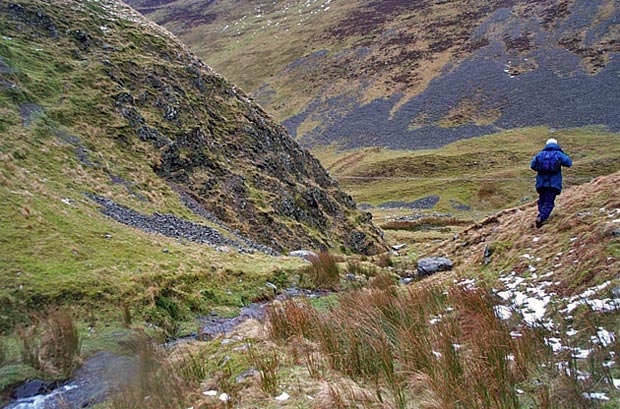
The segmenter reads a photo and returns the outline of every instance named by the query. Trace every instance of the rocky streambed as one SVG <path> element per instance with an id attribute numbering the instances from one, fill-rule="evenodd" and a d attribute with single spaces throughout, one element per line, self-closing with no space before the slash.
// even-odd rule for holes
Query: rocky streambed
<path id="1" fill-rule="evenodd" d="M 90 407 L 105 400 L 115 391 L 135 378 L 138 372 L 138 359 L 135 357 L 107 352 L 100 352 L 86 361 L 76 372 L 72 379 L 64 383 L 57 383 L 34 380 L 28 381 L 13 391 L 12 401 L 4 408 L 9 409 L 73 409 Z M 231 332 L 240 324 L 249 319 L 264 319 L 267 307 L 272 301 L 267 302 L 253 303 L 241 309 L 239 315 L 232 317 L 221 317 L 215 314 L 200 318 L 201 325 L 200 333 L 170 341 L 162 345 L 163 348 L 170 348 L 180 343 L 198 339 L 211 339 L 219 335 Z M 311 298 L 321 297 L 329 293 L 295 289 L 287 289 L 275 297 L 275 301 L 287 298 L 305 296 Z"/>
<path id="2" fill-rule="evenodd" d="M 14 400 L 5 407 L 8 409 L 69 409 L 89 407 L 96 403 L 103 401 L 111 391 L 118 388 L 135 377 L 137 373 L 137 360 L 131 357 L 107 352 L 100 352 L 85 362 L 76 372 L 73 379 L 61 385 L 57 385 L 36 380 L 29 381 L 14 390 Z"/>

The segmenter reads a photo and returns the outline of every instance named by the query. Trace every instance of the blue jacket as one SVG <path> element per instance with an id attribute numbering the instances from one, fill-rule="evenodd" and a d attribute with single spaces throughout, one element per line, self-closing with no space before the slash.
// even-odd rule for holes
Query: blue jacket
<path id="1" fill-rule="evenodd" d="M 562 189 L 562 177 L 561 170 L 556 173 L 550 175 L 548 174 L 544 175 L 540 173 L 537 174 L 536 183 L 537 192 L 541 187 L 550 187 L 556 189 L 559 193 Z M 562 167 L 572 167 L 572 161 L 569 156 L 564 153 L 558 144 L 551 143 L 546 145 L 542 151 L 558 151 Z M 535 170 L 534 167 L 538 157 L 543 152 L 539 152 L 532 160 L 530 165 L 531 169 Z"/>

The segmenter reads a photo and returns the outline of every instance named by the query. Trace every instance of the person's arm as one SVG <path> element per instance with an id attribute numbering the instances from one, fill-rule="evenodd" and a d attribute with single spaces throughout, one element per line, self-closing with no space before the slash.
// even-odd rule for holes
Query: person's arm
<path id="1" fill-rule="evenodd" d="M 564 153 L 562 151 L 561 156 L 561 165 L 567 167 L 571 167 L 572 165 L 572 161 L 570 157 Z"/>
<path id="2" fill-rule="evenodd" d="M 536 164 L 538 156 L 539 155 L 535 155 L 531 161 L 530 168 L 535 171 L 536 171 Z"/>

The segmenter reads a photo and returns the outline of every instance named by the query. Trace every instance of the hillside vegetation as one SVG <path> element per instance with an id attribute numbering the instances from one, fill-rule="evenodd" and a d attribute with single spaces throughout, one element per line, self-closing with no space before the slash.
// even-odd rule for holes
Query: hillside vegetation
<path id="1" fill-rule="evenodd" d="M 607 126 L 613 131 L 620 129 L 617 72 L 620 62 L 620 8 L 615 0 L 574 0 L 552 1 L 514 0 L 454 1 L 354 0 L 214 1 L 180 0 L 129 0 L 129 4 L 176 34 L 209 64 L 248 91 L 305 145 L 313 147 L 335 143 L 344 148 L 375 146 L 396 149 L 425 149 L 439 147 L 456 140 L 530 126 L 569 128 L 593 125 Z"/>
<path id="2" fill-rule="evenodd" d="M 209 68 L 169 33 L 116 0 L 23 0 L 0 3 L 0 387 L 4 405 L 17 385 L 28 379 L 67 380 L 82 363 L 112 361 L 110 375 L 100 367 L 94 382 L 105 389 L 74 401 L 103 408 L 497 408 L 616 408 L 620 399 L 620 319 L 620 220 L 618 135 L 602 127 L 566 129 L 524 128 L 455 142 L 437 150 L 400 151 L 378 148 L 342 151 L 343 144 L 316 149 L 327 170 L 245 93 Z M 315 15 L 337 11 L 338 31 L 329 31 L 344 47 L 365 48 L 385 66 L 370 38 L 390 39 L 407 31 L 391 24 L 421 16 L 442 21 L 421 43 L 447 58 L 472 55 L 463 32 L 454 33 L 460 6 L 471 5 L 469 30 L 488 17 L 499 21 L 508 8 L 526 20 L 536 14 L 544 27 L 582 27 L 569 16 L 599 16 L 600 29 L 594 33 L 578 32 L 604 51 L 580 60 L 590 75 L 608 75 L 613 67 L 614 6 L 603 0 L 590 7 L 577 0 L 559 3 L 527 2 L 432 2 L 307 0 L 294 21 L 312 23 Z M 526 165 L 550 135 L 557 138 L 576 164 L 565 172 L 566 186 L 548 223 L 536 230 L 532 176 Z M 246 2 L 138 0 L 133 2 L 177 29 L 200 28 L 212 7 L 219 11 L 209 20 L 217 27 L 220 17 L 236 15 L 254 25 L 285 3 L 251 4 L 258 13 L 249 18 Z M 426 277 L 416 270 L 421 256 L 446 256 L 454 262 L 453 270 Z M 358 101 L 379 99 L 384 87 L 365 83 Z M 308 261 L 280 254 L 300 248 L 324 250 Z M 304 52 L 301 25 L 296 25 L 289 40 Z M 297 109 L 308 101 L 292 94 L 277 94 Z M 430 225 L 444 230 L 421 238 L 408 235 Z M 57 388 L 86 392 L 80 381 Z M 437 40 L 451 33 L 459 42 L 441 45 Z M 389 230 L 386 235 L 372 224 L 373 215 Z M 362 201 L 373 214 L 358 211 L 354 200 Z M 254 47 L 240 36 L 239 51 Z M 386 250 L 406 238 L 397 252 Z M 444 121 L 437 128 L 460 128 Z M 58 406 L 71 406 L 60 394 Z M 498 28 L 489 22 L 485 34 Z M 418 84 L 431 84 L 432 74 Z"/>
<path id="3" fill-rule="evenodd" d="M 167 373 L 180 376 L 172 383 L 164 376 L 149 385 L 167 391 L 185 387 L 187 392 L 174 404 L 204 407 L 233 405 L 237 407 L 364 408 L 616 408 L 619 401 L 620 366 L 617 362 L 620 294 L 620 205 L 617 194 L 620 172 L 568 189 L 560 196 L 551 221 L 540 229 L 533 228 L 536 209 L 531 205 L 508 209 L 462 230 L 457 236 L 428 250 L 426 254 L 449 256 L 455 263 L 454 271 L 438 274 L 399 288 L 385 271 L 371 278 L 366 288 L 345 290 L 333 302 L 320 304 L 309 300 L 284 300 L 269 307 L 266 322 L 250 321 L 212 342 L 187 344 L 178 348 Z M 117 402 L 135 402 L 149 390 L 143 386 L 124 392 Z M 394 268 L 413 267 L 407 255 L 393 257 Z M 161 403 L 166 395 L 153 394 L 150 398 Z"/>
<path id="4" fill-rule="evenodd" d="M 522 201 L 529 201 L 535 194 L 533 187 L 534 173 L 529 168 L 530 159 L 541 149 L 548 138 L 557 138 L 565 152 L 570 155 L 574 162 L 573 168 L 564 170 L 565 185 L 570 186 L 586 182 L 596 177 L 620 170 L 620 147 L 617 134 L 609 133 L 602 129 L 590 128 L 558 131 L 545 128 L 527 128 L 456 142 L 436 150 L 412 151 L 397 151 L 380 148 L 370 148 L 347 151 L 330 148 L 315 149 L 316 155 L 344 190 L 351 194 L 358 204 L 371 205 L 374 213 L 382 204 L 395 201 L 412 202 L 433 194 L 440 198 L 432 210 L 443 212 L 484 214 L 517 205 Z"/>
<path id="5" fill-rule="evenodd" d="M 342 151 L 332 147 L 315 149 L 316 155 L 344 189 L 352 195 L 360 207 L 372 213 L 374 221 L 384 230 L 386 239 L 394 243 L 403 243 L 422 248 L 428 243 L 450 237 L 470 221 L 478 221 L 495 212 L 534 201 L 538 197 L 534 188 L 535 174 L 529 168 L 530 159 L 542 148 L 547 137 L 557 138 L 563 148 L 573 159 L 574 167 L 563 170 L 564 183 L 567 187 L 585 183 L 598 176 L 620 171 L 620 146 L 617 142 L 618 134 L 608 133 L 598 127 L 556 131 L 538 127 L 511 131 L 456 142 L 435 150 L 411 151 L 397 151 L 379 148 L 370 148 Z"/>
<path id="6" fill-rule="evenodd" d="M 357 211 L 351 198 L 339 189 L 314 157 L 300 147 L 274 121 L 240 91 L 205 65 L 169 34 L 124 5 L 116 1 L 58 2 L 33 0 L 0 4 L 0 129 L 2 133 L 0 182 L 2 237 L 2 327 L 10 326 L 18 317 L 15 312 L 86 299 L 93 302 L 119 300 L 141 288 L 148 288 L 156 275 L 180 273 L 170 280 L 194 282 L 225 270 L 214 253 L 215 247 L 234 253 L 241 252 L 273 254 L 302 247 L 372 253 L 381 248 L 379 234 L 366 215 Z"/>

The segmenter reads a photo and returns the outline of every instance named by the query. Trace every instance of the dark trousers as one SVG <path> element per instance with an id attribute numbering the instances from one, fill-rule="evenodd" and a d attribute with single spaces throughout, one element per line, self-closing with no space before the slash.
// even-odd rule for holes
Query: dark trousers
<path id="1" fill-rule="evenodd" d="M 548 187 L 542 187 L 537 189 L 539 194 L 538 205 L 538 211 L 540 220 L 544 221 L 548 219 L 554 207 L 555 199 L 558 194 L 557 189 Z"/>

